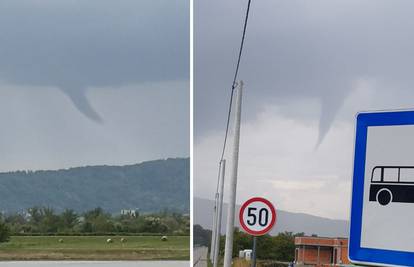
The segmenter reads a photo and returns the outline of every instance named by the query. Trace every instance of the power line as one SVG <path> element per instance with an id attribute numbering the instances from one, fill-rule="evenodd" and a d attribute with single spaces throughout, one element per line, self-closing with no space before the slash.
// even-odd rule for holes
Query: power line
<path id="1" fill-rule="evenodd" d="M 217 185 L 215 198 L 217 198 L 218 190 L 220 175 L 221 166 L 224 156 L 227 140 L 229 128 L 231 112 L 233 100 L 234 90 L 237 85 L 237 83 L 236 82 L 239 70 L 241 58 L 243 50 L 246 33 L 247 26 L 250 9 L 251 0 L 248 0 L 247 8 L 244 22 L 243 31 L 242 37 L 239 50 L 237 62 L 235 71 L 231 88 L 231 92 L 228 111 L 227 118 L 225 134 L 222 151 L 219 164 L 217 180 Z"/>
<path id="2" fill-rule="evenodd" d="M 226 146 L 229 128 L 231 112 L 233 99 L 234 90 L 237 85 L 236 82 L 239 70 L 240 63 L 243 49 L 246 32 L 248 20 L 250 9 L 251 0 L 248 0 L 247 8 L 244 22 L 242 38 L 241 41 L 239 51 L 236 67 L 232 84 L 231 88 L 231 92 L 228 111 L 227 118 L 225 134 L 223 145 L 222 153 L 220 159 L 220 163 L 222 159 L 223 161 Z"/>
<path id="3" fill-rule="evenodd" d="M 246 34 L 247 24 L 249 15 L 251 0 L 248 0 L 247 8 L 244 22 L 242 38 L 241 41 L 238 55 L 236 67 L 231 88 L 231 92 L 228 110 L 226 126 L 225 134 L 222 151 L 219 164 L 217 180 L 217 185 L 215 197 L 215 212 L 216 216 L 218 216 L 217 212 L 217 201 L 221 201 L 218 199 L 219 195 L 220 173 L 224 157 L 224 155 L 226 147 L 229 128 L 230 120 L 231 113 L 233 100 L 234 90 L 237 85 L 236 82 L 239 70 L 241 58 L 243 50 L 244 42 Z M 220 231 L 222 229 L 216 229 L 216 231 Z M 213 238 L 216 238 L 216 234 L 215 237 Z"/>
<path id="4" fill-rule="evenodd" d="M 247 25 L 249 15 L 251 0 L 249 0 L 246 12 L 245 20 L 244 22 L 243 33 L 239 51 L 238 59 L 237 63 L 234 77 L 233 82 L 232 90 L 234 90 L 237 77 L 239 69 L 240 62 L 242 54 L 242 52 L 244 44 L 245 37 Z"/>

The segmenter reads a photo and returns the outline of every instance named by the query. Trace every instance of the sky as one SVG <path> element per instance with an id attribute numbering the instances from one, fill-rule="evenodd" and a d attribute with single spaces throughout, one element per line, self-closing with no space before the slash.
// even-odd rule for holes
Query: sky
<path id="1" fill-rule="evenodd" d="M 189 0 L 144 0 L 140 1 L 124 0 L 119 1 L 97 0 L 86 1 L 70 0 L 57 1 L 47 0 L 27 0 L 21 1 L 1 0 L 0 5 L 0 122 L 2 126 L 0 144 L 0 171 L 32 169 L 54 169 L 88 165 L 106 164 L 115 165 L 132 164 L 148 160 L 172 157 L 189 157 Z"/>
<path id="2" fill-rule="evenodd" d="M 337 219 L 348 219 L 351 197 L 355 116 L 358 111 L 390 109 L 409 109 L 414 107 L 414 77 L 411 72 L 414 66 L 414 21 L 410 12 L 414 7 L 413 1 L 358 0 L 304 0 L 282 1 L 265 0 L 252 2 L 245 45 L 239 76 L 244 82 L 237 202 L 241 203 L 254 195 L 269 198 L 278 209 L 294 212 L 300 212 Z M 195 2 L 195 48 L 194 91 L 195 97 L 194 196 L 213 200 L 216 187 L 218 163 L 223 141 L 227 108 L 233 74 L 239 46 L 247 1 L 224 1 L 213 0 Z M 230 174 L 230 154 L 227 150 L 227 182 Z"/>

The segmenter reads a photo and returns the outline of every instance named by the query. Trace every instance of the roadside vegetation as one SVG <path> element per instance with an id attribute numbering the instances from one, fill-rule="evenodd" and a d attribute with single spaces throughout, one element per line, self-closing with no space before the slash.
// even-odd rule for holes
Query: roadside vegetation
<path id="1" fill-rule="evenodd" d="M 275 236 L 265 235 L 257 238 L 257 258 L 260 260 L 287 262 L 292 262 L 294 259 L 295 248 L 294 239 L 297 236 L 304 236 L 304 233 L 282 232 Z M 253 241 L 253 237 L 236 228 L 234 230 L 233 253 L 234 258 L 238 257 L 239 251 L 252 248 Z M 204 229 L 199 225 L 194 225 L 194 243 L 197 245 L 206 246 L 210 249 L 211 239 L 211 230 Z M 224 257 L 225 236 L 221 236 L 220 241 L 220 256 Z"/>
<path id="2" fill-rule="evenodd" d="M 4 242 L 8 239 L 2 236 L 3 232 L 5 236 L 10 235 L 116 235 L 121 234 L 125 235 L 148 234 L 154 235 L 155 234 L 161 235 L 165 234 L 174 235 L 189 235 L 190 229 L 190 222 L 189 216 L 185 216 L 181 214 L 165 212 L 133 216 L 129 215 L 118 215 L 114 216 L 106 212 L 101 208 L 97 208 L 78 215 L 75 211 L 68 209 L 59 214 L 50 208 L 44 207 L 34 207 L 29 209 L 24 213 L 18 213 L 2 215 L 0 221 L 0 242 Z"/>

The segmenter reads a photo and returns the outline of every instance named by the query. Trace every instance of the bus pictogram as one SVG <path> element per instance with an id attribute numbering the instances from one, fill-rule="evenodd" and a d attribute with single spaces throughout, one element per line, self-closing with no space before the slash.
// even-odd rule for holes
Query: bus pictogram
<path id="1" fill-rule="evenodd" d="M 392 202 L 409 203 L 414 203 L 414 166 L 377 166 L 372 169 L 371 178 L 369 201 L 378 202 L 380 205 L 385 206 Z"/>

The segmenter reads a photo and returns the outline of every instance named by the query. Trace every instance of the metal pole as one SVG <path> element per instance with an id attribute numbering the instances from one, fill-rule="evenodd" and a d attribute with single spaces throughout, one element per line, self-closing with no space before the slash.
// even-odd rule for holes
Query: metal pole
<path id="1" fill-rule="evenodd" d="M 256 267 L 256 258 L 257 242 L 257 238 L 255 235 L 253 238 L 253 249 L 252 254 L 253 252 L 252 259 L 251 267 Z"/>
<path id="2" fill-rule="evenodd" d="M 217 267 L 218 263 L 219 254 L 220 246 L 221 226 L 222 214 L 223 200 L 224 182 L 225 172 L 225 168 L 226 160 L 223 159 L 221 162 L 221 170 L 219 184 L 219 195 L 218 202 L 217 217 L 216 232 L 216 236 L 215 241 L 216 239 L 215 245 L 213 261 L 213 267 Z"/>
<path id="3" fill-rule="evenodd" d="M 218 193 L 216 192 L 215 198 L 215 202 L 213 218 L 213 223 L 211 239 L 210 255 L 209 259 L 210 257 L 211 262 L 213 262 L 214 253 L 216 237 L 215 230 L 216 232 L 217 218 L 217 207 L 218 197 Z"/>
<path id="4" fill-rule="evenodd" d="M 242 95 L 243 83 L 244 82 L 240 81 L 238 88 L 235 89 L 237 93 L 236 101 L 235 105 L 236 109 L 234 125 L 233 155 L 232 156 L 232 174 L 230 178 L 230 189 L 228 209 L 227 217 L 226 240 L 225 246 L 224 267 L 231 267 L 232 258 L 234 225 L 235 209 L 236 194 L 237 182 L 237 173 L 238 165 L 239 149 L 240 129 L 241 113 Z"/>

